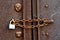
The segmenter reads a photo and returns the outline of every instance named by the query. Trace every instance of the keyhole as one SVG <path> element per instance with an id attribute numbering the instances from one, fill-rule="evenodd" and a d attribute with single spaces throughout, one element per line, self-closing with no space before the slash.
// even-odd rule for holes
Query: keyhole
<path id="1" fill-rule="evenodd" d="M 11 23 L 12 24 L 14 24 L 13 20 Z"/>

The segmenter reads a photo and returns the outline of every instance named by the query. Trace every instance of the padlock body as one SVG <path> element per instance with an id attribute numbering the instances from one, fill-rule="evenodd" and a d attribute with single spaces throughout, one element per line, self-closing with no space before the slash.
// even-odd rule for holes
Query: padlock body
<path id="1" fill-rule="evenodd" d="M 15 29 L 15 24 L 9 24 L 9 29 Z"/>

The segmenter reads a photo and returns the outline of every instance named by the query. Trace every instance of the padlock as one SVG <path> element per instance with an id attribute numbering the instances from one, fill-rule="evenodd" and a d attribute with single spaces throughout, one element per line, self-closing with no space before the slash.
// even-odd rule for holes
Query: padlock
<path id="1" fill-rule="evenodd" d="M 15 23 L 14 19 L 12 19 L 9 24 L 9 29 L 15 29 Z"/>

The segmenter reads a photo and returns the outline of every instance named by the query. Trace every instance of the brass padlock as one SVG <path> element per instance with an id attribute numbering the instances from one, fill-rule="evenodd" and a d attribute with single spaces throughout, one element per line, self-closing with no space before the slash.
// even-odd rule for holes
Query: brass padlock
<path id="1" fill-rule="evenodd" d="M 9 24 L 9 29 L 15 29 L 15 23 L 14 19 L 12 19 Z"/>

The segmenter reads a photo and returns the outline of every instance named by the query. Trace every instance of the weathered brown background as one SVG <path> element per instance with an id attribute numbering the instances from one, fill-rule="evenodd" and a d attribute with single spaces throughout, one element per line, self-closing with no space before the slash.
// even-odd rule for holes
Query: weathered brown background
<path id="1" fill-rule="evenodd" d="M 0 0 L 0 40 L 60 40 L 60 0 Z M 38 30 L 37 28 L 31 29 L 25 29 L 17 28 L 14 30 L 9 30 L 8 28 L 9 22 L 12 18 L 15 19 L 23 19 L 25 17 L 25 19 L 31 19 L 33 16 L 33 19 L 37 17 L 37 13 L 38 13 L 40 18 L 47 18 L 51 19 L 50 16 L 55 13 L 57 14 L 53 16 L 54 23 L 50 25 L 45 27 L 45 26 L 41 28 Z M 21 3 L 22 7 L 21 11 L 20 12 L 16 12 L 14 9 L 14 5 L 17 3 Z M 19 30 L 23 32 L 23 36 L 20 38 L 16 38 L 15 33 L 16 31 L 20 31 Z M 49 36 L 48 37 L 43 34 L 45 33 L 49 33 Z M 48 8 L 43 7 L 47 4 L 48 6 L 49 4 Z M 24 16 L 24 15 L 25 15 L 26 16 Z M 31 16 L 32 16 L 32 17 L 31 18 Z M 39 35 L 39 36 L 38 37 L 38 35 Z"/>

